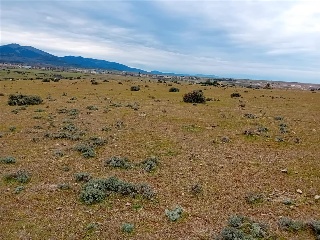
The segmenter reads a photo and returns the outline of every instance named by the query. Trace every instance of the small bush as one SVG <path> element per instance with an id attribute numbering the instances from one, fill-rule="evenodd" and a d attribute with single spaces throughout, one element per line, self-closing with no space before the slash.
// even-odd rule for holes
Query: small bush
<path id="1" fill-rule="evenodd" d="M 0 163 L 11 164 L 12 164 L 16 163 L 16 159 L 15 158 L 11 156 L 7 156 L 7 157 L 0 158 Z"/>
<path id="2" fill-rule="evenodd" d="M 172 86 L 169 90 L 169 92 L 179 92 L 180 91 L 179 88 L 173 87 Z"/>
<path id="3" fill-rule="evenodd" d="M 75 177 L 75 181 L 79 182 L 84 181 L 82 182 L 87 182 L 92 178 L 90 174 L 89 173 L 85 173 L 81 172 L 79 173 L 77 173 L 73 176 Z"/>
<path id="4" fill-rule="evenodd" d="M 15 188 L 14 192 L 15 194 L 19 194 L 21 192 L 25 189 L 24 186 L 19 186 Z"/>
<path id="5" fill-rule="evenodd" d="M 205 103 L 206 101 L 206 99 L 204 95 L 203 94 L 202 90 L 194 90 L 194 91 L 187 93 L 183 96 L 183 101 L 187 103 Z"/>
<path id="6" fill-rule="evenodd" d="M 86 158 L 92 158 L 96 156 L 94 148 L 91 147 L 91 146 L 84 144 L 80 144 L 75 147 L 75 151 L 76 150 L 81 153 L 82 153 L 82 156 Z"/>
<path id="7" fill-rule="evenodd" d="M 125 233 L 132 233 L 134 230 L 134 224 L 128 223 L 124 223 L 121 227 L 121 231 Z"/>
<path id="8" fill-rule="evenodd" d="M 31 178 L 31 174 L 25 170 L 19 170 L 19 171 L 5 175 L 5 180 L 9 182 L 12 181 L 22 183 L 27 183 L 29 182 Z"/>
<path id="9" fill-rule="evenodd" d="M 279 220 L 279 226 L 283 229 L 289 231 L 296 232 L 304 229 L 305 228 L 305 224 L 304 223 L 299 221 L 295 221 L 289 218 L 284 217 Z"/>
<path id="10" fill-rule="evenodd" d="M 150 157 L 145 160 L 141 163 L 142 167 L 145 171 L 150 172 L 154 171 L 157 167 L 159 163 L 158 158 L 154 156 Z"/>
<path id="11" fill-rule="evenodd" d="M 140 87 L 138 86 L 131 86 L 130 90 L 133 91 L 139 91 L 140 89 Z"/>
<path id="12" fill-rule="evenodd" d="M 240 93 L 232 93 L 231 96 L 231 98 L 240 97 L 241 97 Z"/>
<path id="13" fill-rule="evenodd" d="M 252 204 L 262 203 L 264 201 L 264 197 L 263 194 L 257 193 L 250 193 L 246 195 L 245 199 L 247 203 Z"/>
<path id="14" fill-rule="evenodd" d="M 253 114 L 249 113 L 245 113 L 244 116 L 245 117 L 249 119 L 254 119 L 257 117 Z"/>
<path id="15" fill-rule="evenodd" d="M 172 210 L 165 209 L 165 214 L 168 218 L 171 221 L 175 221 L 179 220 L 182 216 L 183 212 L 183 210 L 180 206 L 176 206 L 176 208 Z"/>
<path id="16" fill-rule="evenodd" d="M 38 105 L 42 103 L 43 101 L 40 96 L 30 95 L 14 94 L 10 94 L 9 96 L 8 105 L 13 106 L 30 105 Z"/>
<path id="17" fill-rule="evenodd" d="M 151 199 L 156 195 L 150 186 L 146 184 L 139 184 L 135 185 L 121 180 L 115 177 L 111 177 L 107 179 L 92 179 L 84 185 L 80 194 L 80 198 L 84 203 L 88 204 L 92 204 L 100 202 L 104 200 L 111 192 L 118 193 L 125 196 L 128 195 L 133 197 L 137 195 L 141 195 L 144 199 Z"/>
<path id="18" fill-rule="evenodd" d="M 197 195 L 203 192 L 202 186 L 199 184 L 196 184 L 192 185 L 190 190 L 193 195 Z"/>
<path id="19" fill-rule="evenodd" d="M 86 108 L 89 110 L 95 111 L 99 109 L 95 106 L 87 106 Z"/>
<path id="20" fill-rule="evenodd" d="M 58 189 L 63 190 L 69 190 L 70 189 L 70 185 L 67 183 L 60 183 L 59 185 L 58 183 L 58 187 L 57 185 Z"/>
<path id="21" fill-rule="evenodd" d="M 131 168 L 131 164 L 126 157 L 122 157 L 114 156 L 109 159 L 105 161 L 105 166 L 110 166 L 116 168 L 126 169 Z"/>

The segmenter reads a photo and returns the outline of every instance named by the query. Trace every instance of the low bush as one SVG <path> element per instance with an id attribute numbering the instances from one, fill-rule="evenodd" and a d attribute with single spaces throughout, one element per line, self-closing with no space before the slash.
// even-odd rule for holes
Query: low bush
<path id="1" fill-rule="evenodd" d="M 128 158 L 124 157 L 114 156 L 105 161 L 105 166 L 110 166 L 115 168 L 128 169 L 132 167 L 132 164 L 129 162 Z"/>
<path id="2" fill-rule="evenodd" d="M 121 231 L 125 233 L 132 233 L 134 230 L 134 224 L 128 223 L 124 223 L 121 227 Z"/>
<path id="3" fill-rule="evenodd" d="M 203 94 L 202 90 L 193 90 L 192 92 L 186 93 L 183 97 L 183 101 L 187 103 L 205 103 L 206 101 L 206 99 L 204 95 Z"/>
<path id="4" fill-rule="evenodd" d="M 82 182 L 87 182 L 92 178 L 90 174 L 89 173 L 79 172 L 81 173 L 77 173 L 73 176 L 75 177 L 75 181 L 79 182 L 84 181 Z"/>
<path id="5" fill-rule="evenodd" d="M 29 182 L 31 178 L 31 174 L 25 170 L 19 170 L 16 172 L 5 175 L 4 179 L 8 182 L 14 181 L 12 182 L 27 183 Z"/>
<path id="6" fill-rule="evenodd" d="M 139 91 L 140 89 L 140 87 L 138 86 L 131 86 L 130 90 L 133 91 Z"/>
<path id="7" fill-rule="evenodd" d="M 240 97 L 241 97 L 240 93 L 232 93 L 231 96 L 231 98 Z"/>
<path id="8" fill-rule="evenodd" d="M 9 97 L 8 101 L 8 105 L 13 106 L 30 105 L 38 105 L 42 103 L 43 101 L 41 98 L 41 97 L 34 95 L 30 95 L 14 94 L 10 94 Z"/>
<path id="9" fill-rule="evenodd" d="M 283 229 L 288 231 L 295 232 L 303 230 L 305 228 L 305 224 L 304 223 L 300 221 L 296 221 L 286 217 L 281 217 L 279 221 L 279 226 Z"/>
<path id="10" fill-rule="evenodd" d="M 141 163 L 142 168 L 146 171 L 149 172 L 150 172 L 154 171 L 157 167 L 159 163 L 159 159 L 157 157 L 153 156 L 148 158 L 142 162 Z"/>
<path id="11" fill-rule="evenodd" d="M 182 210 L 181 206 L 177 206 L 172 210 L 165 209 L 165 214 L 168 218 L 171 221 L 175 221 L 179 220 L 182 216 L 183 212 L 183 208 Z"/>
<path id="12" fill-rule="evenodd" d="M 169 92 L 179 92 L 180 91 L 179 88 L 173 87 L 172 86 L 169 90 Z"/>
<path id="13" fill-rule="evenodd" d="M 82 153 L 82 156 L 86 158 L 92 158 L 96 156 L 94 148 L 86 144 L 80 144 L 75 146 L 75 150 L 76 150 L 81 153 Z"/>
<path id="14" fill-rule="evenodd" d="M 0 158 L 0 163 L 11 164 L 12 164 L 16 163 L 16 159 L 15 158 L 11 156 L 7 156 L 7 157 Z"/>

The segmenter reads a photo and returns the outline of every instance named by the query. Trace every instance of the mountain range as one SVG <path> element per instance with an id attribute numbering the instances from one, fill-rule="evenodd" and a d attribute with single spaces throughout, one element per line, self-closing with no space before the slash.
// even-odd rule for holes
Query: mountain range
<path id="1" fill-rule="evenodd" d="M 61 67 L 71 67 L 91 69 L 98 69 L 114 71 L 122 71 L 136 73 L 148 73 L 160 75 L 164 74 L 167 75 L 183 76 L 187 76 L 190 74 L 165 73 L 158 71 L 154 71 L 148 72 L 144 70 L 130 67 L 119 63 L 96 59 L 89 58 L 85 58 L 80 56 L 69 56 L 59 57 L 38 49 L 31 46 L 22 46 L 18 44 L 13 43 L 13 44 L 4 45 L 0 46 L 0 63 L 14 63 L 28 65 L 39 65 Z M 192 76 L 211 77 L 218 77 L 213 75 L 203 75 L 200 74 Z"/>
<path id="2" fill-rule="evenodd" d="M 113 70 L 131 72 L 140 72 L 142 73 L 147 72 L 141 69 L 133 68 L 127 66 L 119 63 L 89 58 L 85 58 L 80 56 L 70 56 L 58 57 L 49 53 L 43 51 L 30 46 L 22 46 L 18 44 L 9 44 L 7 45 L 0 46 L 0 62 L 24 64 L 29 65 L 44 65 L 60 67 L 75 67 L 93 69 Z"/>

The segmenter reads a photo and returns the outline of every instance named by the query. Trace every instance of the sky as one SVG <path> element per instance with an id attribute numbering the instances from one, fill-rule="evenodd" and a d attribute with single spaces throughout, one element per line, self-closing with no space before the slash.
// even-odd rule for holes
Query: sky
<path id="1" fill-rule="evenodd" d="M 164 0 L 132 0 L 122 1 L 98 0 L 94 1 L 64 0 L 0 0 L 0 24 L 1 30 L 0 41 L 1 45 L 15 43 L 25 46 L 32 46 L 58 56 L 80 56 L 116 62 L 149 71 L 154 70 L 190 74 L 212 74 L 223 77 L 275 80 L 314 83 L 320 83 L 320 0 L 294 0 L 222 0 L 218 1 Z"/>

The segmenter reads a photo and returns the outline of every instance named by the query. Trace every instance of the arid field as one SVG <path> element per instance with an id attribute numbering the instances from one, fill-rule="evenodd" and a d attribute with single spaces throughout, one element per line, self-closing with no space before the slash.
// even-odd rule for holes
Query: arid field
<path id="1" fill-rule="evenodd" d="M 36 77 L 53 74 L 52 72 L 31 70 L 23 75 L 14 71 L 0 70 L 0 239 L 192 239 L 320 239 L 320 91 L 239 88 L 235 86 L 205 86 L 183 82 L 162 82 L 144 77 L 74 73 L 59 72 L 63 77 L 60 81 L 44 82 Z M 10 94 L 39 95 L 43 101 L 40 105 L 8 105 Z M 183 102 L 183 95 L 194 90 L 200 90 L 209 101 L 196 104 Z M 179 88 L 180 92 L 168 92 L 171 87 Z M 131 86 L 140 86 L 140 91 L 132 91 Z M 230 97 L 234 93 L 239 93 L 241 97 Z"/>

